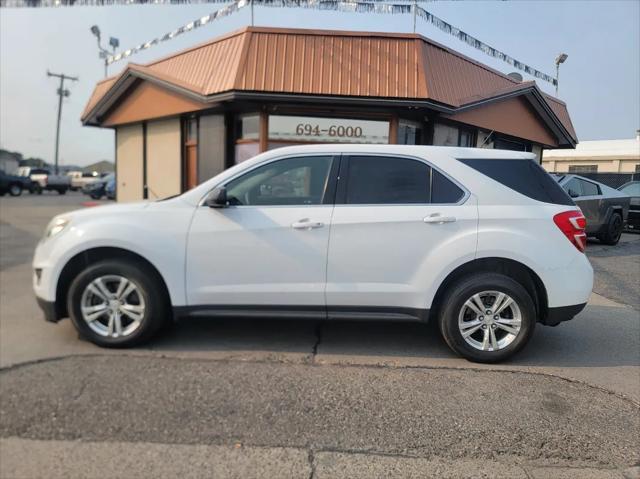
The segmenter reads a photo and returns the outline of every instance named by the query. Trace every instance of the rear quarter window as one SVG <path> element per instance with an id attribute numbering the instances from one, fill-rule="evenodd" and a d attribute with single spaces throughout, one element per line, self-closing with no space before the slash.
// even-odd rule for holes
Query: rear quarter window
<path id="1" fill-rule="evenodd" d="M 576 205 L 571 198 L 543 168 L 532 160 L 526 159 L 459 159 L 459 161 L 511 189 L 519 193 L 535 200 L 547 203 L 565 205 Z"/>

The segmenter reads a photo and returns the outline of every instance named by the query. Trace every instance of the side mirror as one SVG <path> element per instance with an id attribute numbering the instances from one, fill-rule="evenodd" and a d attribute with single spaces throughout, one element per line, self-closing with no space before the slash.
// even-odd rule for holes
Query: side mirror
<path id="1" fill-rule="evenodd" d="M 217 187 L 210 192 L 205 202 L 205 204 L 211 208 L 224 208 L 228 207 L 227 192 L 225 186 Z"/>
<path id="2" fill-rule="evenodd" d="M 577 192 L 569 188 L 568 193 L 571 198 L 576 198 L 580 196 Z"/>

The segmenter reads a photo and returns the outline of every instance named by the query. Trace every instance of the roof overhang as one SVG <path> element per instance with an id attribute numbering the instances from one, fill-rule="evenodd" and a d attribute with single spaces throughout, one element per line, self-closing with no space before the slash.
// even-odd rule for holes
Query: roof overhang
<path id="1" fill-rule="evenodd" d="M 108 114 L 139 80 L 146 81 L 208 106 L 213 106 L 219 103 L 244 100 L 249 101 L 277 102 L 316 103 L 332 104 L 348 106 L 362 106 L 398 108 L 426 109 L 448 115 L 453 115 L 508 99 L 521 96 L 527 99 L 545 124 L 558 139 L 559 148 L 575 148 L 577 141 L 567 129 L 552 109 L 535 82 L 529 82 L 497 92 L 487 97 L 471 100 L 459 106 L 446 105 L 429 99 L 376 97 L 365 97 L 347 96 L 234 90 L 210 95 L 202 94 L 189 85 L 181 83 L 170 77 L 151 71 L 145 66 L 130 64 L 117 78 L 101 98 L 85 114 L 82 119 L 83 125 L 101 126 Z"/>

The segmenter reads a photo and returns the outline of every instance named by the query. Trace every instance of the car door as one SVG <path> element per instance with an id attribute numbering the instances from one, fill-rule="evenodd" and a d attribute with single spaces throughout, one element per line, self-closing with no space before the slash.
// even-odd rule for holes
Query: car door
<path id="1" fill-rule="evenodd" d="M 601 212 L 602 198 L 601 192 L 596 184 L 587 181 L 580 178 L 572 177 L 564 186 L 564 188 L 580 208 L 585 216 L 587 223 L 586 232 L 590 234 L 598 231 L 602 225 L 604 220 L 603 215 Z"/>
<path id="2" fill-rule="evenodd" d="M 339 157 L 311 155 L 276 159 L 258 166 L 225 183 L 229 205 L 225 208 L 197 207 L 189 233 L 186 270 L 187 297 L 190 306 L 206 305 L 216 307 L 232 306 L 249 308 L 269 306 L 276 310 L 281 306 L 284 311 L 304 307 L 314 309 L 324 316 L 327 248 Z"/>
<path id="3" fill-rule="evenodd" d="M 330 318 L 347 317 L 363 313 L 369 316 L 406 314 L 416 317 L 427 308 L 427 293 L 438 280 L 439 275 L 453 260 L 450 252 L 455 249 L 455 260 L 472 260 L 476 249 L 478 216 L 476 199 L 453 180 L 421 159 L 404 157 L 368 155 L 364 156 L 343 156 L 340 172 L 329 246 L 327 278 L 327 306 Z"/>

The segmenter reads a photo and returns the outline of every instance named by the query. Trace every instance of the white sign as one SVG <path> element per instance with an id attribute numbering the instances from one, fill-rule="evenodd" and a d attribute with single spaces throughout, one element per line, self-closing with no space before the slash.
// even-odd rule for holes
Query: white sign
<path id="1" fill-rule="evenodd" d="M 389 140 L 389 121 L 377 121 L 319 117 L 309 117 L 270 115 L 269 120 L 269 139 L 308 142 L 349 143 L 372 143 L 387 144 Z"/>

